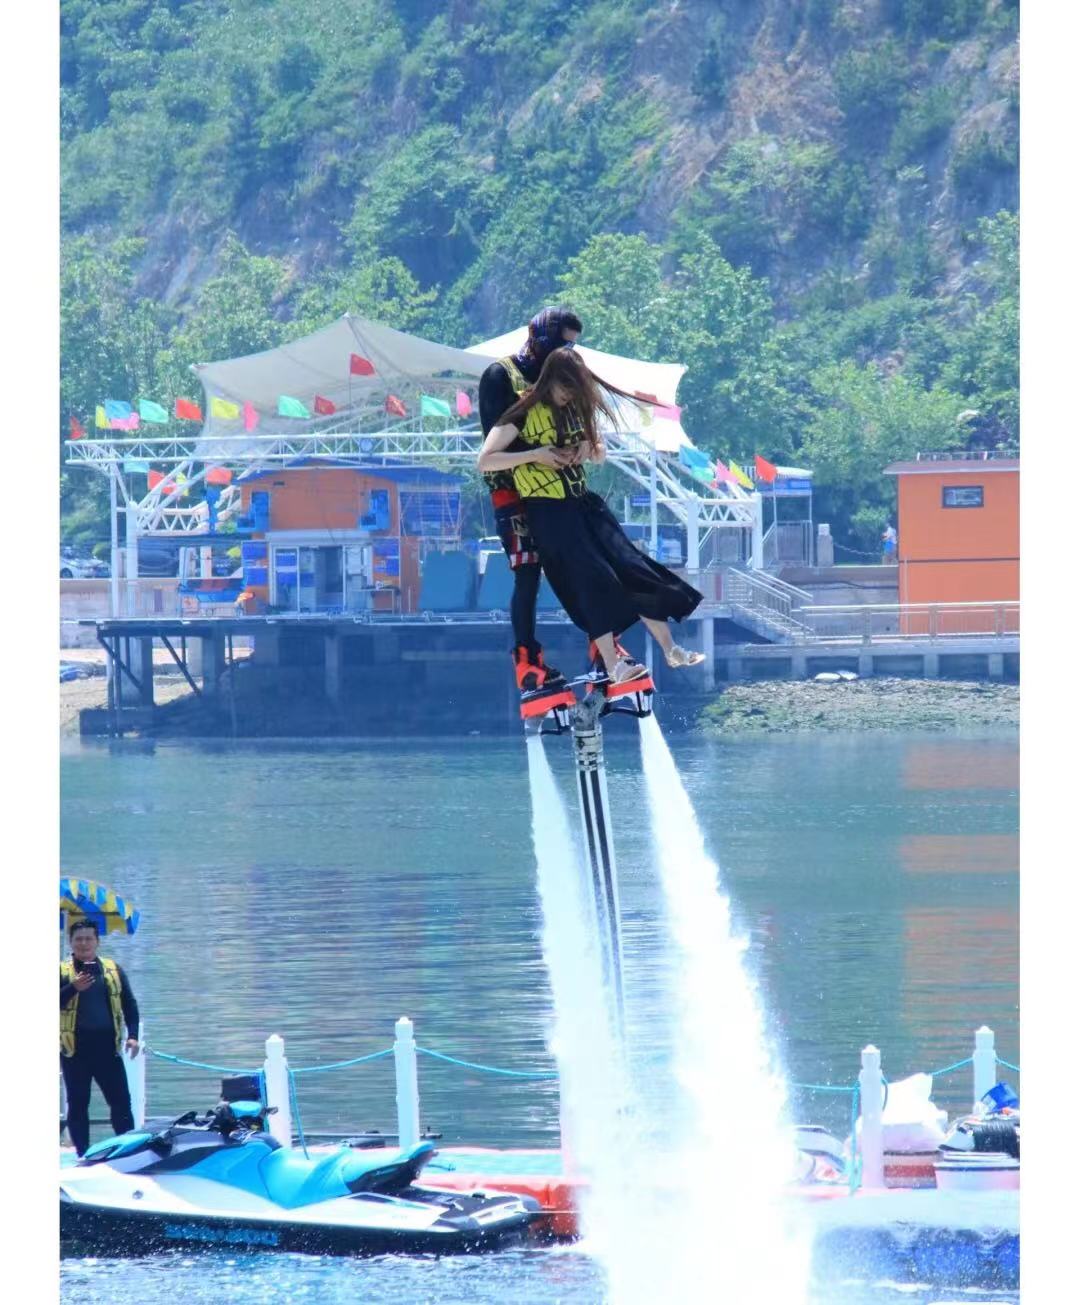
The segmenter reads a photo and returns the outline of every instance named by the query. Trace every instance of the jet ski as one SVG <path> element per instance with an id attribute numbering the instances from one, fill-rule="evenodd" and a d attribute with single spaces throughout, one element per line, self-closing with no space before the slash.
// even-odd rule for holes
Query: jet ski
<path id="1" fill-rule="evenodd" d="M 283 1146 L 264 1129 L 268 1110 L 260 1102 L 223 1102 L 203 1117 L 191 1111 L 156 1131 L 134 1130 L 92 1146 L 78 1164 L 60 1171 L 60 1229 L 62 1250 L 73 1254 L 133 1255 L 181 1247 L 267 1249 L 318 1254 L 459 1253 L 499 1248 L 523 1239 L 540 1207 L 532 1198 L 488 1191 L 450 1192 L 419 1186 L 415 1180 L 436 1149 L 430 1140 L 386 1156 L 344 1145 L 310 1156 Z"/>

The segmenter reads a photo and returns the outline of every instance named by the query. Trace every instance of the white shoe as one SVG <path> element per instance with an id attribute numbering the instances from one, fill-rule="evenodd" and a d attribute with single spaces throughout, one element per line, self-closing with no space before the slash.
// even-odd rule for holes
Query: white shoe
<path id="1" fill-rule="evenodd" d="M 670 651 L 665 654 L 667 665 L 672 668 L 688 667 L 698 665 L 705 661 L 705 656 L 702 652 L 685 649 L 674 643 Z"/>
<path id="2" fill-rule="evenodd" d="M 615 685 L 621 685 L 637 679 L 648 677 L 648 671 L 646 667 L 628 658 L 618 660 L 614 671 L 610 676 L 610 682 Z"/>

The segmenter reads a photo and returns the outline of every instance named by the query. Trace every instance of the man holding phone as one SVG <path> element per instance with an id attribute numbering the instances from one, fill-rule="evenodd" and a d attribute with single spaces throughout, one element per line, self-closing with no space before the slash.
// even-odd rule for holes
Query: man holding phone
<path id="1" fill-rule="evenodd" d="M 121 1045 L 131 1057 L 138 1053 L 139 1010 L 127 977 L 115 960 L 98 957 L 99 933 L 97 923 L 85 918 L 77 918 L 68 928 L 72 956 L 60 964 L 60 1039 L 61 1065 L 68 1102 L 67 1129 L 79 1157 L 83 1155 L 89 1147 L 89 1104 L 92 1081 L 97 1083 L 109 1107 L 111 1124 L 116 1135 L 133 1129 L 134 1125 L 126 1073 L 120 1055 Z M 128 1036 L 123 1040 L 124 1025 Z"/>

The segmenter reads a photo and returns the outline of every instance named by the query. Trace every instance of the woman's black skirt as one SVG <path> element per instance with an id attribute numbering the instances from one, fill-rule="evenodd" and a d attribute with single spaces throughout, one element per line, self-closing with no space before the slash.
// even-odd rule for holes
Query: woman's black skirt
<path id="1" fill-rule="evenodd" d="M 557 598 L 575 624 L 593 638 L 610 632 L 618 635 L 642 618 L 681 621 L 697 607 L 703 595 L 668 569 L 647 556 L 632 543 L 602 499 L 591 492 L 581 497 L 564 499 L 527 498 L 523 500 L 529 527 L 539 552 L 543 569 Z"/>

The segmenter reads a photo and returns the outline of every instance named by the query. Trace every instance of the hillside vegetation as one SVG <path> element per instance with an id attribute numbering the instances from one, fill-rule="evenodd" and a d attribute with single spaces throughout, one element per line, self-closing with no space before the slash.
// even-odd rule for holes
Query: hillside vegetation
<path id="1" fill-rule="evenodd" d="M 1017 0 L 583 0 L 83 0 L 61 0 L 62 233 L 62 438 L 73 414 L 86 424 L 103 398 L 196 396 L 188 365 L 268 347 L 311 330 L 347 309 L 460 345 L 504 331 L 554 299 L 577 307 L 592 346 L 689 365 L 680 393 L 687 431 L 710 452 L 812 465 L 819 479 L 818 514 L 848 548 L 870 548 L 889 508 L 883 463 L 923 447 L 1014 442 L 1018 437 L 1018 71 Z M 105 527 L 97 477 L 64 472 L 65 533 L 100 541 Z"/>

